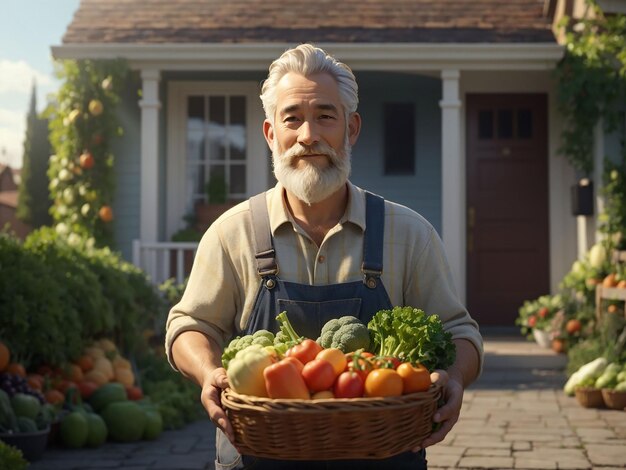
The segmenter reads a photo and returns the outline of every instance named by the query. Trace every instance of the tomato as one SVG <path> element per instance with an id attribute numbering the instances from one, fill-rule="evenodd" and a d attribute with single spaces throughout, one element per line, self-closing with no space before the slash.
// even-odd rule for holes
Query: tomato
<path id="1" fill-rule="evenodd" d="M 364 392 L 364 381 L 358 373 L 353 371 L 348 371 L 340 374 L 336 380 L 333 387 L 333 391 L 335 398 L 353 398 L 362 397 Z"/>
<path id="2" fill-rule="evenodd" d="M 539 309 L 538 314 L 540 318 L 545 319 L 549 314 L 550 313 L 548 308 L 547 307 L 543 307 Z"/>
<path id="3" fill-rule="evenodd" d="M 323 348 L 317 343 L 311 339 L 306 339 L 298 344 L 292 347 L 286 351 L 285 356 L 291 357 L 292 356 L 298 359 L 303 365 L 313 360 L 316 356 Z"/>
<path id="4" fill-rule="evenodd" d="M 88 399 L 99 387 L 95 382 L 89 381 L 82 381 L 77 384 L 78 389 L 82 399 Z"/>
<path id="5" fill-rule="evenodd" d="M 580 331 L 582 327 L 582 326 L 581 322 L 577 319 L 571 319 L 567 322 L 566 326 L 566 330 L 568 334 L 573 334 Z"/>
<path id="6" fill-rule="evenodd" d="M 333 366 L 330 362 L 322 359 L 314 359 L 303 366 L 302 375 L 308 388 L 312 392 L 316 392 L 329 389 L 335 380 L 335 374 Z"/>
<path id="7" fill-rule="evenodd" d="M 419 364 L 414 366 L 410 363 L 401 363 L 396 370 L 403 380 L 403 394 L 429 390 L 431 384 L 430 373 L 423 365 Z"/>
<path id="8" fill-rule="evenodd" d="M 126 392 L 129 400 L 139 400 L 143 398 L 143 392 L 140 387 L 135 386 L 131 386 L 129 387 L 125 387 Z"/>
<path id="9" fill-rule="evenodd" d="M 528 319 L 528 324 L 530 327 L 534 327 L 535 326 L 537 321 L 537 317 L 535 315 L 531 315 Z"/>
<path id="10" fill-rule="evenodd" d="M 340 349 L 336 348 L 328 348 L 324 349 L 317 354 L 316 359 L 322 359 L 327 361 L 331 363 L 333 367 L 336 376 L 338 376 L 345 370 L 347 363 L 346 358 L 344 354 Z"/>
<path id="11" fill-rule="evenodd" d="M 379 357 L 375 358 L 374 363 L 374 368 L 379 368 L 396 369 L 400 365 L 402 361 L 398 358 L 390 356 L 385 356 L 383 357 Z"/>
<path id="12" fill-rule="evenodd" d="M 378 397 L 397 396 L 402 395 L 403 387 L 403 379 L 398 373 L 398 372 L 392 369 L 375 369 L 369 373 L 365 381 L 364 388 L 366 398 L 367 397 Z"/>

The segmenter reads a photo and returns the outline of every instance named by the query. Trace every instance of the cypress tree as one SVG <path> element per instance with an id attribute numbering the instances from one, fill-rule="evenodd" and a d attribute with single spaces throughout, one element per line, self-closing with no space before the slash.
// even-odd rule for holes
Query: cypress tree
<path id="1" fill-rule="evenodd" d="M 49 189 L 49 180 L 47 174 L 49 156 L 52 150 L 49 140 L 48 119 L 40 118 L 37 113 L 36 104 L 36 85 L 33 83 L 29 112 L 27 116 L 27 124 L 24 145 L 23 161 L 19 189 L 19 199 L 17 213 L 19 219 L 35 228 L 45 225 L 50 225 L 52 221 L 49 211 L 51 204 Z"/>

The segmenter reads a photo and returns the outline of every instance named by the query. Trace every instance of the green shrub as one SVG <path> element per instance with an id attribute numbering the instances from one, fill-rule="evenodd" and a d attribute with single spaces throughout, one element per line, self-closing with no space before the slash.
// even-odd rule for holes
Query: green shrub
<path id="1" fill-rule="evenodd" d="M 1 441 L 0 442 L 0 468 L 4 469 L 19 470 L 26 470 L 28 463 L 24 458 L 22 453 L 20 450 Z"/>

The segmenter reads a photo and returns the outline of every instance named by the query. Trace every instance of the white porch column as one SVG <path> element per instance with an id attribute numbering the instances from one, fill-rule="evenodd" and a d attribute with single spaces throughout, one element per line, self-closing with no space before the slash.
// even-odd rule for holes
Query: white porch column
<path id="1" fill-rule="evenodd" d="M 440 105 L 442 113 L 442 238 L 447 254 L 456 288 L 462 303 L 466 298 L 466 281 L 465 268 L 466 264 L 465 235 L 465 162 L 463 158 L 461 138 L 461 112 L 462 104 L 459 94 L 459 87 L 460 71 L 456 69 L 446 69 L 441 71 L 442 85 L 442 98 Z"/>
<path id="2" fill-rule="evenodd" d="M 140 238 L 142 242 L 154 242 L 158 240 L 159 227 L 158 222 L 158 187 L 159 177 L 158 173 L 159 111 L 161 104 L 159 100 L 159 89 L 160 71 L 155 69 L 145 69 L 141 71 L 142 85 L 142 98 L 139 102 L 141 110 L 141 142 L 140 183 Z"/>
<path id="3" fill-rule="evenodd" d="M 594 130 L 593 169 L 593 174 L 594 196 L 595 201 L 594 208 L 594 218 L 589 218 L 589 225 L 591 226 L 587 231 L 592 242 L 588 244 L 588 247 L 603 239 L 604 235 L 599 230 L 598 216 L 604 211 L 604 198 L 600 195 L 600 191 L 603 186 L 604 163 L 605 153 L 604 143 L 605 137 L 603 119 L 599 118 Z M 595 239 L 591 238 L 595 235 Z"/>

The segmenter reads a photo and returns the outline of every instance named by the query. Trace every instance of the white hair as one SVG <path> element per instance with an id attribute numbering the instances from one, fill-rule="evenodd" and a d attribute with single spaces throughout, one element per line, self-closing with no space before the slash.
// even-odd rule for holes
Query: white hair
<path id="1" fill-rule="evenodd" d="M 340 98 L 346 117 L 356 111 L 358 103 L 358 87 L 354 75 L 349 67 L 328 54 L 323 50 L 310 44 L 302 44 L 286 51 L 270 65 L 268 77 L 263 83 L 262 92 L 260 96 L 267 119 L 273 123 L 276 110 L 277 99 L 276 94 L 276 86 L 283 76 L 291 72 L 307 77 L 319 73 L 328 73 L 334 78 L 338 85 Z"/>

